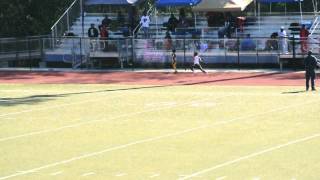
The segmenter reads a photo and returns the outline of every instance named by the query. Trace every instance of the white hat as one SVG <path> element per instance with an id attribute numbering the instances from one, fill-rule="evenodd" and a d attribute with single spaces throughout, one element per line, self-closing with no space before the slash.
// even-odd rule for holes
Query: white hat
<path id="1" fill-rule="evenodd" d="M 282 25 L 280 29 L 284 29 L 284 25 L 283 27 Z"/>

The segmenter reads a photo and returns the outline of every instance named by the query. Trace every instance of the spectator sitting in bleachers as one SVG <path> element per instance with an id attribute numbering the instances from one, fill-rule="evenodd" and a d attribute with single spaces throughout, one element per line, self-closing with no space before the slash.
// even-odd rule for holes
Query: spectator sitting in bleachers
<path id="1" fill-rule="evenodd" d="M 241 49 L 241 50 L 246 51 L 250 50 L 254 50 L 256 49 L 256 45 L 254 41 L 250 38 L 250 34 L 247 34 L 246 38 L 243 40 L 242 40 L 240 45 Z"/>
<path id="2" fill-rule="evenodd" d="M 178 20 L 174 15 L 173 13 L 172 13 L 167 23 L 167 29 L 172 32 L 175 32 L 175 30 L 178 24 Z"/>
<path id="3" fill-rule="evenodd" d="M 77 36 L 72 32 L 67 32 L 63 34 L 65 35 L 63 36 L 68 37 L 72 37 Z"/>
<path id="4" fill-rule="evenodd" d="M 183 19 L 187 18 L 186 17 L 185 11 L 182 7 L 179 11 L 179 22 Z"/>
<path id="5" fill-rule="evenodd" d="M 108 15 L 105 15 L 105 17 L 102 21 L 102 25 L 106 25 L 104 26 L 109 27 L 112 21 L 113 20 L 109 19 Z"/>
<path id="6" fill-rule="evenodd" d="M 238 43 L 236 39 L 230 39 L 226 41 L 225 44 L 226 47 L 225 48 L 231 51 L 235 51 L 238 50 Z"/>
<path id="7" fill-rule="evenodd" d="M 187 22 L 186 18 L 180 18 L 177 26 L 178 30 L 177 28 L 177 34 L 180 35 L 185 35 L 188 30 L 189 26 L 188 22 Z"/>
<path id="8" fill-rule="evenodd" d="M 215 17 L 213 12 L 209 12 L 206 14 L 208 27 L 214 27 L 216 24 Z"/>
<path id="9" fill-rule="evenodd" d="M 246 17 L 245 17 L 239 16 L 241 17 L 237 17 L 237 27 L 239 31 L 240 32 L 244 32 L 244 26 L 246 19 Z"/>
<path id="10" fill-rule="evenodd" d="M 130 25 L 127 24 L 127 25 L 121 28 L 121 30 L 123 37 L 126 37 L 130 36 Z"/>
<path id="11" fill-rule="evenodd" d="M 188 28 L 189 26 L 188 22 L 186 17 L 185 10 L 181 8 L 179 12 L 178 29 L 179 28 Z"/>
<path id="12" fill-rule="evenodd" d="M 278 50 L 278 44 L 277 37 L 278 39 L 278 34 L 279 33 L 275 32 L 271 34 L 270 39 L 269 38 L 266 42 L 265 50 L 270 51 L 274 50 Z"/>

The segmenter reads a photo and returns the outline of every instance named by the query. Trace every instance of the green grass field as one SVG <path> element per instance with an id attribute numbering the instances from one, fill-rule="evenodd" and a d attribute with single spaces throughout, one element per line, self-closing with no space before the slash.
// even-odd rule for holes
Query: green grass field
<path id="1" fill-rule="evenodd" d="M 159 179 L 167 180 L 176 179 L 194 179 L 219 180 L 248 179 L 311 180 L 320 178 L 320 97 L 318 92 L 298 92 L 304 87 L 256 87 L 200 86 L 180 86 L 158 87 L 114 85 L 7 85 L 1 84 L 0 92 L 0 179 L 37 179 L 41 180 L 52 179 L 128 179 L 132 180 Z"/>

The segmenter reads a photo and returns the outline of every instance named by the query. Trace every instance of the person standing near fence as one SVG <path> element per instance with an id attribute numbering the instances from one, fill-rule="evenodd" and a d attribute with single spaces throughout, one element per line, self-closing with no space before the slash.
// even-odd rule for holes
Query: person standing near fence
<path id="1" fill-rule="evenodd" d="M 100 31 L 100 43 L 102 47 L 101 49 L 104 51 L 107 51 L 108 47 L 108 43 L 107 40 L 109 36 L 107 27 L 105 26 L 107 25 L 102 25 L 99 27 Z"/>
<path id="2" fill-rule="evenodd" d="M 174 48 L 172 51 L 172 68 L 174 69 L 174 73 L 178 73 L 177 69 L 176 65 L 177 67 L 177 59 L 175 58 L 177 58 L 176 54 L 176 50 Z"/>
<path id="3" fill-rule="evenodd" d="M 141 18 L 140 23 L 142 27 L 142 29 L 144 33 L 144 38 L 148 38 L 149 34 L 148 35 L 149 31 L 150 21 L 149 15 L 148 17 L 146 10 L 143 14 L 143 16 Z"/>
<path id="4" fill-rule="evenodd" d="M 280 45 L 282 52 L 283 53 L 288 54 L 288 48 L 287 39 L 287 35 L 286 30 L 285 32 L 283 25 L 280 29 L 279 35 L 280 41 Z"/>
<path id="5" fill-rule="evenodd" d="M 95 50 L 96 46 L 96 41 L 99 35 L 98 29 L 96 28 L 94 24 L 91 24 L 91 26 L 88 30 L 88 36 L 90 39 L 90 48 L 93 50 Z"/>
<path id="6" fill-rule="evenodd" d="M 306 86 L 306 91 L 310 90 L 309 89 L 309 82 L 311 79 L 311 85 L 312 91 L 315 91 L 315 82 L 316 74 L 315 70 L 317 66 L 320 67 L 320 63 L 318 59 L 314 56 L 312 55 L 312 51 L 309 51 L 307 56 L 304 62 L 305 66 L 305 70 Z"/>
<path id="7" fill-rule="evenodd" d="M 301 53 L 305 53 L 308 52 L 308 37 L 310 33 L 309 32 L 306 28 L 305 25 L 302 25 L 301 29 L 300 30 L 300 35 L 301 49 Z"/>
<path id="8" fill-rule="evenodd" d="M 196 68 L 200 69 L 203 73 L 207 73 L 202 67 L 200 63 L 200 62 L 204 62 L 203 61 L 200 56 L 199 56 L 197 52 L 194 52 L 193 61 L 193 66 L 192 64 L 191 69 L 194 73 L 194 68 Z"/>

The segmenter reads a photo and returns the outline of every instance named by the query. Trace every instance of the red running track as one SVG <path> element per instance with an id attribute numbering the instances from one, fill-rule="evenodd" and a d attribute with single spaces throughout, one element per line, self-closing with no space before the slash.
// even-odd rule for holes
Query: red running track
<path id="1" fill-rule="evenodd" d="M 179 73 L 177 74 L 161 72 L 50 72 L 52 71 L 44 72 L 11 71 L 0 71 L 0 83 L 13 84 L 69 84 L 117 84 L 140 85 L 227 85 L 234 86 L 232 85 L 251 86 L 305 86 L 304 73 L 302 72 L 288 72 L 284 73 L 274 72 L 257 73 L 245 72 L 215 72 L 206 74 L 198 73 Z M 317 77 L 319 77 L 318 73 Z"/>

